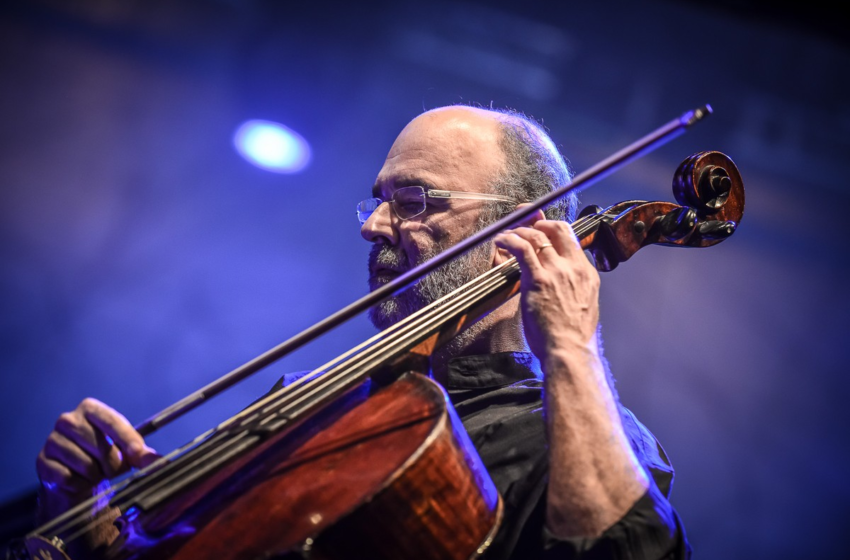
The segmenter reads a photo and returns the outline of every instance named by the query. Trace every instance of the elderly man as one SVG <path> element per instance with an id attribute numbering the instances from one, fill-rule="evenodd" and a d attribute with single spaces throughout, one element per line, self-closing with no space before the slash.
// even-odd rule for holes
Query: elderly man
<path id="1" fill-rule="evenodd" d="M 385 328 L 513 255 L 522 268 L 521 297 L 511 299 L 432 356 L 432 374 L 445 388 L 505 501 L 505 520 L 487 556 L 494 558 L 683 558 L 690 555 L 683 528 L 667 499 L 673 472 L 655 438 L 617 400 L 597 340 L 599 278 L 563 218 L 574 211 L 574 204 L 561 203 L 463 256 L 405 292 L 375 307 L 369 315 L 377 328 Z M 373 187 L 373 197 L 357 205 L 364 238 L 373 244 L 369 260 L 370 286 L 374 289 L 528 201 L 569 180 L 567 168 L 546 134 L 534 123 L 517 114 L 456 106 L 427 111 L 407 125 L 393 145 Z M 80 499 L 104 478 L 147 463 L 156 455 L 122 415 L 89 398 L 74 411 L 63 415 L 39 456 L 37 466 L 44 488 L 44 513 L 55 515 Z"/>

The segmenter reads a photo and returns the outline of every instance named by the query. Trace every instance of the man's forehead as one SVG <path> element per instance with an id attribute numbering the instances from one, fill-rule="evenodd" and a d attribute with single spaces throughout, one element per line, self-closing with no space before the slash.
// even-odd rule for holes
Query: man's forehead
<path id="1" fill-rule="evenodd" d="M 469 107 L 448 107 L 429 111 L 413 119 L 401 132 L 392 146 L 373 190 L 377 192 L 413 185 L 446 189 L 452 188 L 442 182 L 470 174 L 480 176 L 491 175 L 501 167 L 502 153 L 498 146 L 501 135 L 500 120 L 496 113 Z"/>

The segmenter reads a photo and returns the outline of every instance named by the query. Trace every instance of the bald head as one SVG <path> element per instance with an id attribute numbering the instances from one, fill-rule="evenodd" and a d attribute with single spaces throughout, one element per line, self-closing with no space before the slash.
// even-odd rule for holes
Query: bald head
<path id="1" fill-rule="evenodd" d="M 452 105 L 431 109 L 414 118 L 410 124 L 421 122 L 429 122 L 436 126 L 454 127 L 460 129 L 479 128 L 483 131 L 497 132 L 499 125 L 508 115 L 492 110 L 475 107 L 459 105 Z"/>
<path id="2" fill-rule="evenodd" d="M 403 162 L 406 169 L 416 167 L 419 174 L 425 173 L 430 177 L 439 173 L 442 182 L 433 182 L 428 185 L 447 190 L 485 191 L 474 186 L 477 181 L 470 181 L 473 177 L 484 180 L 486 185 L 497 178 L 504 170 L 504 155 L 499 147 L 503 134 L 497 113 L 471 107 L 451 106 L 431 110 L 413 119 L 400 133 L 387 156 L 386 164 L 392 166 L 395 173 L 399 174 L 398 163 Z"/>
<path id="3" fill-rule="evenodd" d="M 510 110 L 497 110 L 457 105 L 432 109 L 415 118 L 408 126 L 415 126 L 419 123 L 431 127 L 445 127 L 455 131 L 458 144 L 450 147 L 459 150 L 486 150 L 491 151 L 499 163 L 497 170 L 489 170 L 495 174 L 491 176 L 487 191 L 524 202 L 533 201 L 570 182 L 572 174 L 567 163 L 543 127 L 522 113 Z M 569 195 L 545 208 L 547 218 L 557 220 L 573 220 L 578 202 L 574 195 Z M 490 223 L 503 216 L 511 208 L 491 206 L 487 215 L 483 216 L 482 225 Z"/>

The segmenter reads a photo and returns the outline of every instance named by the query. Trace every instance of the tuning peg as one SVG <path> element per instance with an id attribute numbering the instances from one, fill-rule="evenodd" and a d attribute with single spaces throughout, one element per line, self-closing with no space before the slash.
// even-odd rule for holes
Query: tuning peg
<path id="1" fill-rule="evenodd" d="M 725 204 L 732 186 L 732 181 L 726 169 L 720 166 L 715 166 L 711 165 L 706 167 L 700 175 L 698 183 L 701 201 L 705 205 L 707 209 L 718 210 Z"/>
<path id="2" fill-rule="evenodd" d="M 700 236 L 705 239 L 724 239 L 730 236 L 735 232 L 737 225 L 734 221 L 709 220 L 700 224 L 697 230 Z"/>
<path id="3" fill-rule="evenodd" d="M 682 207 L 668 213 L 662 218 L 658 222 L 661 234 L 665 237 L 671 240 L 680 239 L 694 231 L 697 221 L 697 213 L 695 209 L 688 207 Z"/>

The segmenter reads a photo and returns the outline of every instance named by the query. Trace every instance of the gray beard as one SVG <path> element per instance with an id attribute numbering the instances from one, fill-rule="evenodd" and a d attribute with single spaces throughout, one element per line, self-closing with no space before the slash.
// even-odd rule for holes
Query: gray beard
<path id="1" fill-rule="evenodd" d="M 420 281 L 403 292 L 372 307 L 369 311 L 368 316 L 374 326 L 380 330 L 385 329 L 479 276 L 491 268 L 491 244 L 477 246 L 425 276 Z M 407 271 L 412 268 L 405 254 L 401 249 L 382 244 L 374 244 L 370 252 L 369 259 L 369 287 L 373 291 L 388 281 L 373 276 L 378 264 L 400 271 Z M 480 321 L 458 335 L 451 343 L 452 348 L 459 349 L 471 342 L 485 327 Z M 416 266 L 432 258 L 444 249 L 440 246 L 434 246 L 426 253 L 422 253 Z"/>

